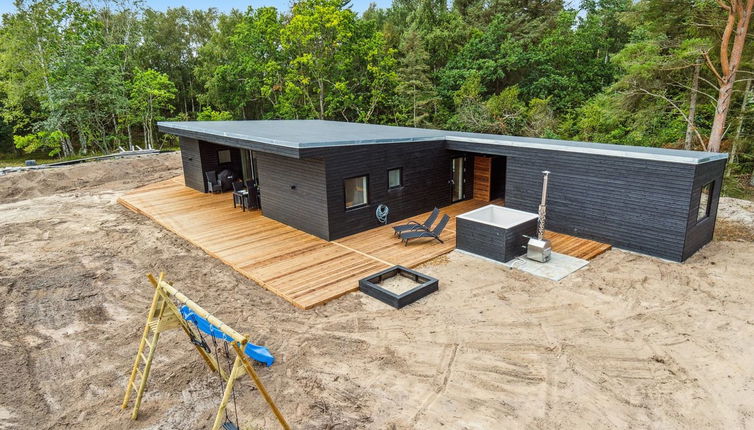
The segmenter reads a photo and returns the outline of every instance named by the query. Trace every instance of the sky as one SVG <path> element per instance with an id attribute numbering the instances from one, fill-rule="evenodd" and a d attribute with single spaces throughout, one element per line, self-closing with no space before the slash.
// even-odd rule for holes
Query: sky
<path id="1" fill-rule="evenodd" d="M 214 1 L 190 0 L 146 0 L 145 5 L 153 9 L 160 10 L 164 10 L 171 7 L 177 7 L 184 6 L 190 9 L 205 9 L 213 7 L 223 12 L 227 12 L 234 8 L 244 10 L 250 5 L 256 8 L 266 6 L 272 6 L 284 11 L 289 9 L 292 0 L 236 0 Z M 367 9 L 370 3 L 374 1 L 379 7 L 388 8 L 392 2 L 391 0 L 351 0 L 352 9 L 356 12 L 360 13 Z M 13 0 L 0 0 L 0 14 L 14 11 Z"/>
<path id="2" fill-rule="evenodd" d="M 157 10 L 166 10 L 167 8 L 184 6 L 190 9 L 206 9 L 212 7 L 216 8 L 222 12 L 227 12 L 234 8 L 244 10 L 250 5 L 256 8 L 266 6 L 273 6 L 282 11 L 287 11 L 293 0 L 236 0 L 214 1 L 190 0 L 146 0 L 145 5 Z M 372 2 L 376 3 L 378 7 L 385 8 L 391 6 L 392 0 L 351 0 L 351 9 L 358 13 L 365 11 Z M 0 0 L 0 14 L 14 11 L 13 0 Z M 581 0 L 565 0 L 566 6 L 577 7 Z"/>

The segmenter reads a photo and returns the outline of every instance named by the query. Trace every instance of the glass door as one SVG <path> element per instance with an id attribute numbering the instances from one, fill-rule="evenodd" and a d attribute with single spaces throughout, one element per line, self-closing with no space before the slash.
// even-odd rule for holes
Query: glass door
<path id="1" fill-rule="evenodd" d="M 464 199 L 465 197 L 464 193 L 465 171 L 465 157 L 456 157 L 452 159 L 452 177 L 451 181 L 452 187 L 452 202 L 456 202 Z"/>

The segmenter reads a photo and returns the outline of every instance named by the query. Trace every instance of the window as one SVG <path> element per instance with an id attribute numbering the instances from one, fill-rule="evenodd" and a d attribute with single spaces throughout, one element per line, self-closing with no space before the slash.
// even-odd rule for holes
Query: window
<path id="1" fill-rule="evenodd" d="M 344 180 L 345 200 L 345 208 L 348 209 L 354 208 L 366 205 L 368 202 L 368 176 L 361 176 L 350 178 Z"/>
<path id="2" fill-rule="evenodd" d="M 231 161 L 231 157 L 230 150 L 219 150 L 218 153 L 218 163 L 221 164 L 226 163 L 230 163 Z"/>
<path id="3" fill-rule="evenodd" d="M 387 171 L 388 177 L 388 189 L 398 188 L 402 186 L 402 168 L 394 168 L 396 169 L 391 169 Z"/>
<path id="4" fill-rule="evenodd" d="M 714 181 L 703 186 L 701 189 L 697 221 L 700 221 L 706 218 L 710 215 L 712 203 L 712 194 L 714 187 Z"/>

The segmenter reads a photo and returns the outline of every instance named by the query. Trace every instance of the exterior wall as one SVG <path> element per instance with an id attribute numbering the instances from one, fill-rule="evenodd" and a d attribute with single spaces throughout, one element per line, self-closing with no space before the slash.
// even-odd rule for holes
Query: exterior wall
<path id="1" fill-rule="evenodd" d="M 181 150 L 182 164 L 185 184 L 186 186 L 202 192 L 206 192 L 206 181 L 204 177 L 204 171 L 202 165 L 202 160 L 200 155 L 199 142 L 193 138 L 179 137 L 179 145 Z"/>
<path id="2" fill-rule="evenodd" d="M 714 161 L 716 162 L 707 163 L 696 166 L 687 223 L 687 231 L 683 253 L 684 260 L 692 255 L 703 246 L 711 241 L 713 237 L 719 200 L 723 181 L 723 177 L 726 160 Z M 702 187 L 712 181 L 714 181 L 712 193 L 710 197 L 711 201 L 710 216 L 698 222 L 697 219 Z"/>
<path id="3" fill-rule="evenodd" d="M 445 142 L 440 141 L 345 147 L 332 149 L 326 153 L 327 181 L 327 199 L 330 239 L 333 240 L 379 226 L 374 212 L 380 203 L 389 206 L 389 220 L 396 220 L 411 217 L 451 203 L 451 187 L 449 183 L 451 172 L 451 153 L 445 149 Z M 344 179 L 368 174 L 368 204 L 362 207 L 345 210 Z M 403 168 L 403 183 L 401 188 L 388 190 L 387 179 L 387 169 Z"/>
<path id="4" fill-rule="evenodd" d="M 325 183 L 325 162 L 320 159 L 312 159 L 302 160 L 261 152 L 255 154 L 258 169 L 261 204 L 262 211 L 265 216 L 281 222 L 324 239 L 330 240 L 327 206 L 327 197 Z"/>
<path id="5" fill-rule="evenodd" d="M 548 198 L 547 228 L 554 231 L 609 243 L 617 247 L 676 261 L 683 261 L 693 182 L 696 165 L 663 162 L 559 151 L 541 150 L 469 143 L 448 142 L 452 149 L 495 154 L 508 156 L 505 202 L 507 207 L 536 213 L 541 198 L 542 170 L 551 170 Z"/>
<path id="6" fill-rule="evenodd" d="M 213 170 L 218 171 L 228 168 L 239 174 L 241 173 L 241 157 L 239 149 L 184 137 L 180 137 L 179 142 L 181 152 L 185 185 L 202 192 L 207 192 L 207 184 L 204 172 Z M 231 150 L 231 162 L 220 164 L 218 160 L 218 150 Z"/>

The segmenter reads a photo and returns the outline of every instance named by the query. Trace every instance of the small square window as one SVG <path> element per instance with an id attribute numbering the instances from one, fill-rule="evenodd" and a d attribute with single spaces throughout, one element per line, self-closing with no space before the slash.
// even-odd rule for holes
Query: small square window
<path id="1" fill-rule="evenodd" d="M 230 163 L 231 161 L 231 157 L 230 150 L 219 150 L 218 153 L 218 163 L 221 164 L 226 163 Z"/>
<path id="2" fill-rule="evenodd" d="M 359 207 L 368 204 L 368 176 L 360 176 L 358 177 L 349 178 L 344 180 L 345 202 L 345 208 L 348 209 Z"/>
<path id="3" fill-rule="evenodd" d="M 712 203 L 712 194 L 714 187 L 714 181 L 705 185 L 701 188 L 699 205 L 698 212 L 697 221 L 700 221 L 710 216 L 711 209 Z"/>
<path id="4" fill-rule="evenodd" d="M 388 189 L 398 188 L 402 186 L 402 168 L 396 168 L 388 170 Z"/>

